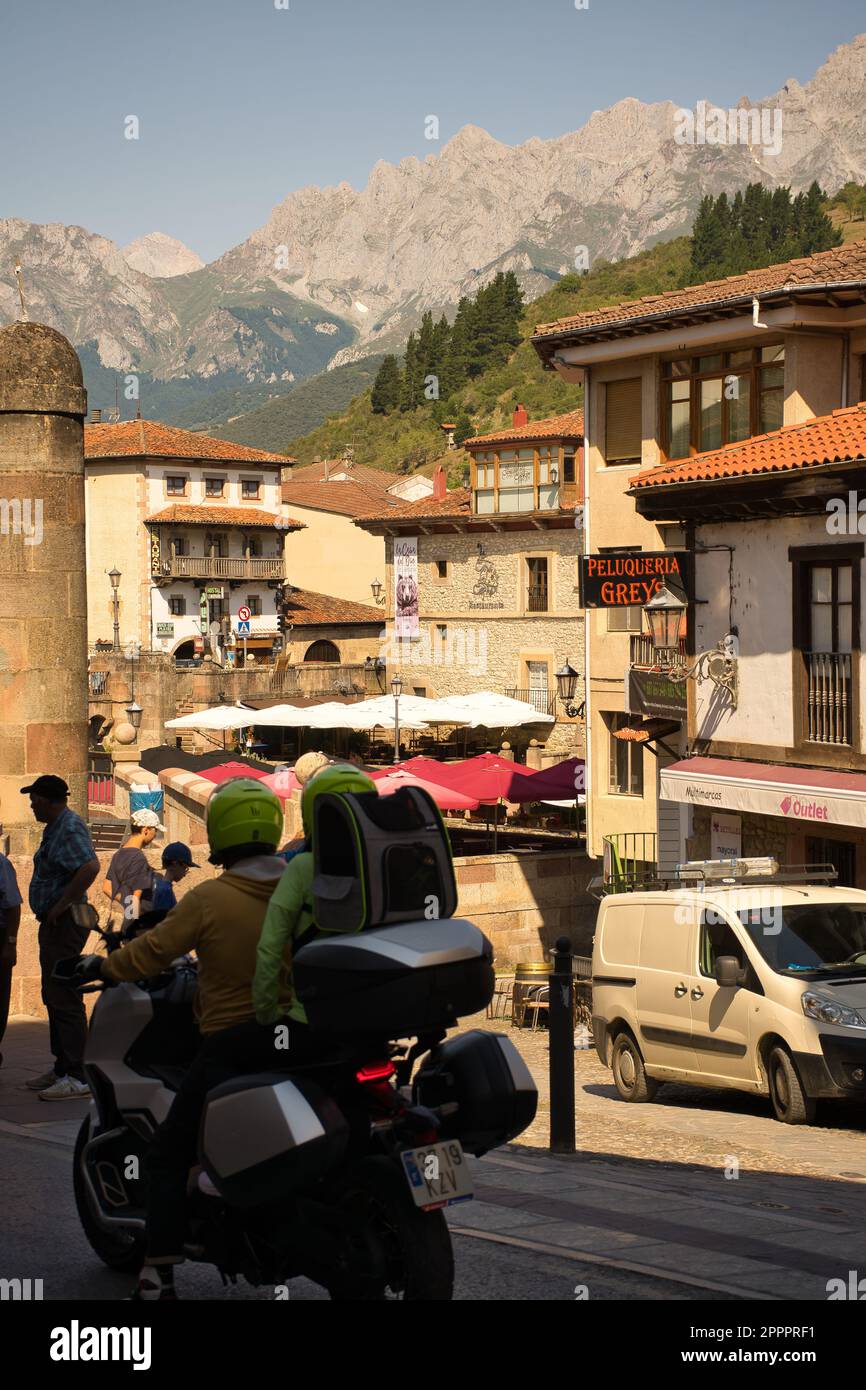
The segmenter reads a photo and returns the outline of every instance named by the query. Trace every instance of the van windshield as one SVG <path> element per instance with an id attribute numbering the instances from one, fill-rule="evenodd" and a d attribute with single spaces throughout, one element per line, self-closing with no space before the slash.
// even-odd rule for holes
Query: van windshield
<path id="1" fill-rule="evenodd" d="M 811 903 L 800 905 L 768 905 L 739 911 L 738 916 L 765 961 L 778 973 L 808 977 L 839 973 L 866 975 L 866 903 Z"/>

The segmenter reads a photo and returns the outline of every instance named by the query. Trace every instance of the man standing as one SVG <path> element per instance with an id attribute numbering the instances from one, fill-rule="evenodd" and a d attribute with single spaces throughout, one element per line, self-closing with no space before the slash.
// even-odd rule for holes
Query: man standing
<path id="1" fill-rule="evenodd" d="M 0 1043 L 3 1038 L 8 1018 L 11 994 L 11 979 L 16 960 L 16 942 L 20 919 L 22 900 L 13 866 L 5 855 L 0 854 Z M 0 1053 L 0 1065 L 2 1065 L 2 1053 Z"/>
<path id="2" fill-rule="evenodd" d="M 77 991 L 51 977 L 57 960 L 82 953 L 96 916 L 85 898 L 100 869 L 85 822 L 66 805 L 70 789 L 61 777 L 44 774 L 20 792 L 29 795 L 34 818 L 45 826 L 40 846 L 36 852 L 29 892 L 29 904 L 40 925 L 38 934 L 43 1003 L 48 1011 L 51 1049 L 55 1059 L 52 1071 L 24 1083 L 44 1100 L 86 1099 L 90 1092 L 84 1078 L 83 1057 L 87 1031 L 86 1013 L 83 1000 Z"/>

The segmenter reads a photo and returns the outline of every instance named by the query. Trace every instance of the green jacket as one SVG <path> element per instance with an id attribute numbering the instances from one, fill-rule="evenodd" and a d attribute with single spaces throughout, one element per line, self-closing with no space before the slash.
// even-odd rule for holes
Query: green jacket
<path id="1" fill-rule="evenodd" d="M 308 1022 L 302 1004 L 293 996 L 289 1010 L 280 1005 L 280 984 L 290 963 L 294 943 L 314 925 L 312 904 L 313 854 L 305 850 L 291 859 L 270 899 L 258 942 L 252 992 L 254 1011 L 259 1024 L 272 1024 L 285 1014 L 302 1023 Z"/>

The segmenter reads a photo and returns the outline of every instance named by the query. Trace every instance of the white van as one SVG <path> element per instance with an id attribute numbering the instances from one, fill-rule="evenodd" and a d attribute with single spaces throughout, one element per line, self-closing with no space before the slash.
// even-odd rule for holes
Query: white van
<path id="1" fill-rule="evenodd" d="M 593 951 L 593 1029 L 598 1056 L 611 1069 L 620 1097 L 631 1102 L 652 1101 L 661 1083 L 671 1081 L 769 1094 L 776 1118 L 789 1124 L 812 1123 L 817 1098 L 866 1099 L 866 891 L 799 881 L 768 861 L 744 861 L 746 870 L 738 874 L 727 861 L 682 866 L 678 885 L 661 891 L 614 892 L 601 900 Z"/>

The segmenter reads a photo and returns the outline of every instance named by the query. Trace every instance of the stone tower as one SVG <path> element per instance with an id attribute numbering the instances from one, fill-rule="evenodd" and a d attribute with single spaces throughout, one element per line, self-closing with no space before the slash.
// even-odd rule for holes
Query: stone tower
<path id="1" fill-rule="evenodd" d="M 83 424 L 87 409 L 80 361 L 68 340 L 54 329 L 37 323 L 19 322 L 0 329 L 0 817 L 14 853 L 28 852 L 37 845 L 41 832 L 20 789 L 41 773 L 55 773 L 65 778 L 71 789 L 70 806 L 86 815 L 87 741 L 87 628 Z"/>

